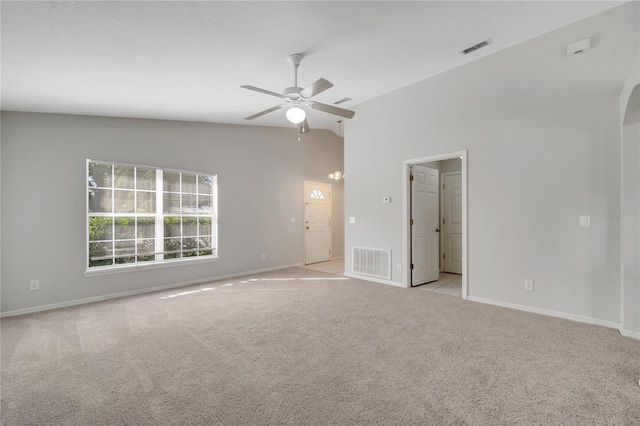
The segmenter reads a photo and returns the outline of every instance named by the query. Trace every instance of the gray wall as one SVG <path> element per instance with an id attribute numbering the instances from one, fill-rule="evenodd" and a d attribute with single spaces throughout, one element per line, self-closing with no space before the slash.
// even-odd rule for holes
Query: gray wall
<path id="1" fill-rule="evenodd" d="M 345 264 L 350 265 L 352 246 L 392 249 L 392 265 L 407 259 L 403 242 L 403 161 L 468 149 L 469 296 L 478 300 L 528 308 L 613 326 L 619 323 L 620 295 L 620 224 L 605 217 L 605 210 L 618 208 L 620 201 L 618 95 L 638 45 L 637 3 L 632 11 L 617 10 L 565 28 L 359 105 L 354 119 L 346 126 L 345 165 L 349 177 L 345 184 L 345 215 L 357 217 L 356 224 L 345 223 Z M 573 61 L 562 56 L 562 46 L 595 33 L 603 34 L 596 48 Z M 405 273 L 393 268 L 392 282 L 405 284 Z M 591 228 L 578 227 L 580 215 L 591 215 Z M 535 279 L 535 291 L 523 290 L 524 278 Z M 400 201 L 384 206 L 378 200 L 389 195 Z"/>
<path id="2" fill-rule="evenodd" d="M 460 172 L 462 169 L 462 160 L 458 158 L 454 158 L 452 159 L 451 159 L 440 161 L 440 169 L 439 169 L 441 173 L 456 172 Z"/>
<path id="3" fill-rule="evenodd" d="M 640 206 L 640 123 L 624 125 L 623 132 L 623 184 L 621 208 L 611 220 L 619 220 L 621 224 L 623 267 L 622 271 L 624 304 L 623 311 L 623 321 L 624 329 L 638 333 L 640 329 L 640 280 L 640 219 L 639 214 Z"/>
<path id="4" fill-rule="evenodd" d="M 155 287 L 195 281 L 248 271 L 303 263 L 303 180 L 332 182 L 334 189 L 333 256 L 342 256 L 342 183 L 328 180 L 327 174 L 342 162 L 342 141 L 333 132 L 314 130 L 299 143 L 295 129 L 96 117 L 2 112 L 1 176 L 2 233 L 1 310 L 6 312 Z M 218 177 L 219 203 L 219 261 L 85 278 L 85 162 L 86 158 L 215 173 Z M 40 279 L 40 291 L 28 291 L 29 279 Z M 260 259 L 263 252 L 267 255 L 266 261 Z"/>
<path id="5" fill-rule="evenodd" d="M 462 169 L 462 160 L 458 158 L 451 158 L 451 159 L 429 162 L 422 164 L 423 166 L 440 171 L 440 173 L 455 172 L 460 172 Z"/>
<path id="6" fill-rule="evenodd" d="M 622 252 L 621 261 L 621 312 L 620 319 L 621 333 L 640 339 L 640 218 L 636 215 L 640 207 L 640 55 L 636 55 L 619 99 L 620 122 L 622 127 L 621 154 L 621 200 L 620 215 L 611 218 L 615 221 L 619 221 L 621 228 L 621 247 Z"/>

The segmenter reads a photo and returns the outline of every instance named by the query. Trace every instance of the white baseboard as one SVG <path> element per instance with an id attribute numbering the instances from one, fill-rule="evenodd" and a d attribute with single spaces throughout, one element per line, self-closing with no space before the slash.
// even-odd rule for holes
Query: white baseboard
<path id="1" fill-rule="evenodd" d="M 640 340 L 640 332 L 636 331 L 632 331 L 624 329 L 622 325 L 619 326 L 619 331 L 621 335 L 627 337 L 632 338 L 638 340 Z"/>
<path id="2" fill-rule="evenodd" d="M 255 270 L 246 271 L 194 280 L 161 286 L 104 295 L 51 304 L 9 311 L 0 313 L 0 317 L 8 317 L 74 306 L 129 296 L 176 288 L 231 278 L 265 272 L 303 266 L 301 262 L 296 264 L 286 265 Z"/>
<path id="3" fill-rule="evenodd" d="M 365 275 L 350 273 L 345 272 L 344 275 L 351 278 L 358 279 L 366 281 L 370 281 L 383 284 L 390 285 L 398 287 L 406 288 L 406 286 L 402 283 L 395 282 L 390 280 L 382 279 Z"/>
<path id="4" fill-rule="evenodd" d="M 471 301 L 493 305 L 529 312 L 564 319 L 610 328 L 619 329 L 619 324 L 616 322 L 604 320 L 561 312 L 538 308 L 516 304 L 497 301 L 490 299 L 481 298 L 472 296 L 468 296 L 468 300 Z"/>
<path id="5" fill-rule="evenodd" d="M 335 257 L 333 257 L 331 258 L 332 262 L 334 260 L 339 260 L 344 259 L 344 256 L 339 256 Z"/>

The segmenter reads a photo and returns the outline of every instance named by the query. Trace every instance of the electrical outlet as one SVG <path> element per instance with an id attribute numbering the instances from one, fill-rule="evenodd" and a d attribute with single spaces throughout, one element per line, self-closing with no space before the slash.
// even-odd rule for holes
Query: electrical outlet
<path id="1" fill-rule="evenodd" d="M 402 271 L 402 265 L 401 263 L 397 263 L 397 271 Z"/>
<path id="2" fill-rule="evenodd" d="M 525 279 L 524 282 L 524 289 L 527 290 L 533 291 L 534 287 L 534 280 L 529 279 Z"/>
<path id="3" fill-rule="evenodd" d="M 39 290 L 39 280 L 30 280 L 29 283 L 29 288 L 31 291 L 38 290 Z"/>
<path id="4" fill-rule="evenodd" d="M 266 253 L 262 253 L 261 255 L 261 259 L 264 260 L 266 259 Z"/>

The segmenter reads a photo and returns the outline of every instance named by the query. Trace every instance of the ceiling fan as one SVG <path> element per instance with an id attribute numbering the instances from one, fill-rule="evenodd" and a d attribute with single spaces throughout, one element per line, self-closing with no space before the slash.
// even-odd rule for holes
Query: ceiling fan
<path id="1" fill-rule="evenodd" d="M 281 98 L 283 103 L 245 118 L 245 120 L 252 120 L 285 107 L 287 108 L 286 115 L 287 120 L 298 126 L 299 134 L 306 133 L 310 131 L 306 116 L 305 107 L 351 119 L 356 112 L 345 109 L 321 103 L 311 100 L 312 97 L 332 87 L 332 83 L 322 78 L 319 79 L 309 86 L 305 88 L 298 87 L 297 70 L 303 57 L 303 54 L 293 54 L 288 57 L 289 62 L 294 66 L 294 86 L 285 89 L 282 94 L 249 85 L 244 85 L 240 87 L 280 98 Z"/>

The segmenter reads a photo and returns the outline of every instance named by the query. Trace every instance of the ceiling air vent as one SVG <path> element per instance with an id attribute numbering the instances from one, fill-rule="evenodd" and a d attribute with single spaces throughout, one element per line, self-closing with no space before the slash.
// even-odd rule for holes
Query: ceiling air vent
<path id="1" fill-rule="evenodd" d="M 349 101 L 353 99 L 349 98 L 346 97 L 333 103 L 334 105 L 338 105 Z"/>
<path id="2" fill-rule="evenodd" d="M 488 45 L 491 44 L 491 40 L 489 39 L 486 40 L 481 42 L 468 48 L 463 50 L 462 53 L 464 54 L 468 54 L 479 49 Z"/>

